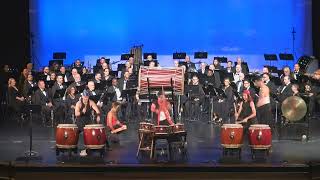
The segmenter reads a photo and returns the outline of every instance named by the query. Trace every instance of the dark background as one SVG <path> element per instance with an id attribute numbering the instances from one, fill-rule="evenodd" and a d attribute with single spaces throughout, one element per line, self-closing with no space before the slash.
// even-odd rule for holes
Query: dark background
<path id="1" fill-rule="evenodd" d="M 9 0 L 1 2 L 1 26 L 0 30 L 1 36 L 1 67 L 5 64 L 9 64 L 18 67 L 20 71 L 30 59 L 30 43 L 31 37 L 29 29 L 29 0 Z M 319 0 L 312 0 L 313 8 L 313 15 L 312 19 L 313 25 L 312 31 L 313 41 L 313 51 L 315 56 L 319 58 L 320 56 L 320 24 L 319 26 L 320 18 L 320 4 Z"/>

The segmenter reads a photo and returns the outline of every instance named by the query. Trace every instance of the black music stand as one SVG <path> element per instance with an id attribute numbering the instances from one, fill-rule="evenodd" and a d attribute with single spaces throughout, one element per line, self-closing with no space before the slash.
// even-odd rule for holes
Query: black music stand
<path id="1" fill-rule="evenodd" d="M 271 62 L 274 61 L 278 61 L 277 55 L 275 54 L 264 54 L 265 61 L 269 61 L 269 65 L 271 66 Z"/>
<path id="2" fill-rule="evenodd" d="M 208 55 L 208 52 L 195 52 L 194 55 L 194 59 L 207 59 Z"/>
<path id="3" fill-rule="evenodd" d="M 226 57 L 214 57 L 214 59 L 216 59 L 221 63 L 227 63 L 227 61 L 228 61 Z"/>
<path id="4" fill-rule="evenodd" d="M 294 59 L 293 54 L 280 53 L 279 56 L 280 60 L 285 60 L 286 61 L 286 65 L 288 65 L 288 61 L 293 61 Z"/>
<path id="5" fill-rule="evenodd" d="M 178 60 L 182 59 L 185 59 L 186 55 L 186 53 L 184 52 L 180 53 L 173 53 L 173 59 L 180 59 Z"/>
<path id="6" fill-rule="evenodd" d="M 157 58 L 157 53 L 144 53 L 143 56 L 144 59 L 146 60 L 149 55 L 151 55 L 153 60 L 156 60 Z"/>
<path id="7" fill-rule="evenodd" d="M 130 57 L 134 57 L 134 54 L 122 54 L 121 56 L 121 60 L 129 60 Z"/>
<path id="8" fill-rule="evenodd" d="M 66 59 L 66 52 L 54 52 L 53 55 L 53 59 Z"/>
<path id="9" fill-rule="evenodd" d="M 31 116 L 35 113 L 40 113 L 41 111 L 41 106 L 39 105 L 30 104 L 26 105 L 24 109 L 26 113 L 29 113 L 29 139 L 30 137 L 29 146 L 29 151 L 28 149 L 25 153 L 25 157 L 23 158 L 25 161 L 34 160 L 40 160 L 41 158 L 41 156 L 39 156 L 38 152 L 32 150 L 32 144 L 33 128 L 33 116 Z"/>

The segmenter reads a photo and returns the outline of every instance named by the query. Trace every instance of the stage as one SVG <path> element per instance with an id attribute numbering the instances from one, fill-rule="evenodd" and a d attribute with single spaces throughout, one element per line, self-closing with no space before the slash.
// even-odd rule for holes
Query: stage
<path id="1" fill-rule="evenodd" d="M 262 177 L 281 177 L 281 173 L 285 177 L 298 178 L 309 177 L 312 168 L 311 164 L 320 160 L 320 153 L 319 149 L 320 145 L 320 124 L 317 118 L 310 121 L 310 139 L 308 142 L 299 140 L 278 140 L 276 130 L 273 134 L 272 148 L 267 158 L 258 157 L 252 160 L 251 152 L 247 141 L 244 142 L 240 159 L 234 154 L 230 156 L 223 156 L 222 149 L 220 142 L 220 127 L 216 125 L 207 123 L 206 118 L 202 118 L 199 122 L 186 122 L 187 132 L 187 157 L 179 156 L 173 160 L 166 159 L 164 155 L 160 153 L 154 161 L 144 157 L 137 159 L 136 155 L 138 144 L 138 122 L 134 122 L 128 123 L 128 131 L 120 135 L 120 144 L 111 144 L 112 150 L 106 152 L 102 159 L 97 152 L 85 157 L 80 157 L 79 153 L 70 157 L 67 153 L 56 156 L 55 143 L 55 129 L 50 127 L 43 127 L 38 124 L 34 125 L 33 138 L 33 150 L 38 152 L 42 160 L 33 160 L 28 162 L 23 159 L 24 153 L 29 147 L 28 125 L 19 126 L 12 120 L 8 119 L 4 122 L 2 121 L 0 136 L 0 161 L 6 163 L 11 163 L 13 171 L 16 177 L 31 177 L 41 179 L 41 174 L 45 175 L 52 174 L 50 177 L 59 177 L 58 172 L 68 172 L 76 176 L 83 178 L 96 174 L 115 176 L 123 178 L 131 176 L 140 177 L 165 177 L 174 175 L 174 177 L 179 178 L 179 173 L 189 173 L 189 178 L 205 178 L 209 174 L 219 174 L 216 177 L 240 178 L 237 176 L 233 177 L 229 172 L 234 172 L 242 174 L 241 178 L 259 178 L 252 173 L 261 173 L 267 175 Z M 84 148 L 80 139 L 78 146 L 80 150 Z"/>

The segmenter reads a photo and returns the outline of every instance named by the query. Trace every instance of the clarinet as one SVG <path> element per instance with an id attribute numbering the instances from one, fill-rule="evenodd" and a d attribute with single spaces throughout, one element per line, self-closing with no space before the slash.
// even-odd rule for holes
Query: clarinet
<path id="1" fill-rule="evenodd" d="M 103 99 L 105 98 L 105 93 L 103 92 L 100 96 L 99 101 L 98 99 L 97 105 L 100 104 L 101 104 L 102 107 L 103 103 Z"/>

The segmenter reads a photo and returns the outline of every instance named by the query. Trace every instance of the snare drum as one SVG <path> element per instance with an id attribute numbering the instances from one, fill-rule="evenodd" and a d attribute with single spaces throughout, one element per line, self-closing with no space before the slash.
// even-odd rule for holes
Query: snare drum
<path id="1" fill-rule="evenodd" d="M 170 126 L 172 133 L 180 133 L 185 132 L 184 124 L 178 123 L 177 124 L 171 125 Z"/>
<path id="2" fill-rule="evenodd" d="M 170 126 L 162 125 L 157 125 L 159 126 L 154 126 L 155 131 L 155 135 L 167 135 L 171 133 L 172 131 L 171 132 L 171 128 Z"/>
<path id="3" fill-rule="evenodd" d="M 249 139 L 250 145 L 252 149 L 268 149 L 271 147 L 271 143 L 272 139 L 271 128 L 268 126 L 270 125 L 260 124 L 254 124 L 256 125 L 251 125 L 249 128 Z"/>
<path id="4" fill-rule="evenodd" d="M 141 122 L 139 126 L 139 131 L 153 132 L 154 130 L 154 124 L 145 122 Z"/>
<path id="5" fill-rule="evenodd" d="M 221 128 L 221 145 L 225 148 L 239 148 L 242 146 L 243 142 L 243 126 L 240 124 L 223 124 Z"/>
<path id="6" fill-rule="evenodd" d="M 58 124 L 57 128 L 56 129 L 56 146 L 59 148 L 67 149 L 76 148 L 77 146 L 79 135 L 78 131 L 78 127 L 74 124 Z"/>
<path id="7" fill-rule="evenodd" d="M 86 148 L 91 149 L 100 149 L 104 147 L 106 142 L 106 136 L 105 127 L 101 124 L 93 124 L 89 125 L 86 125 L 84 128 L 84 144 Z"/>

